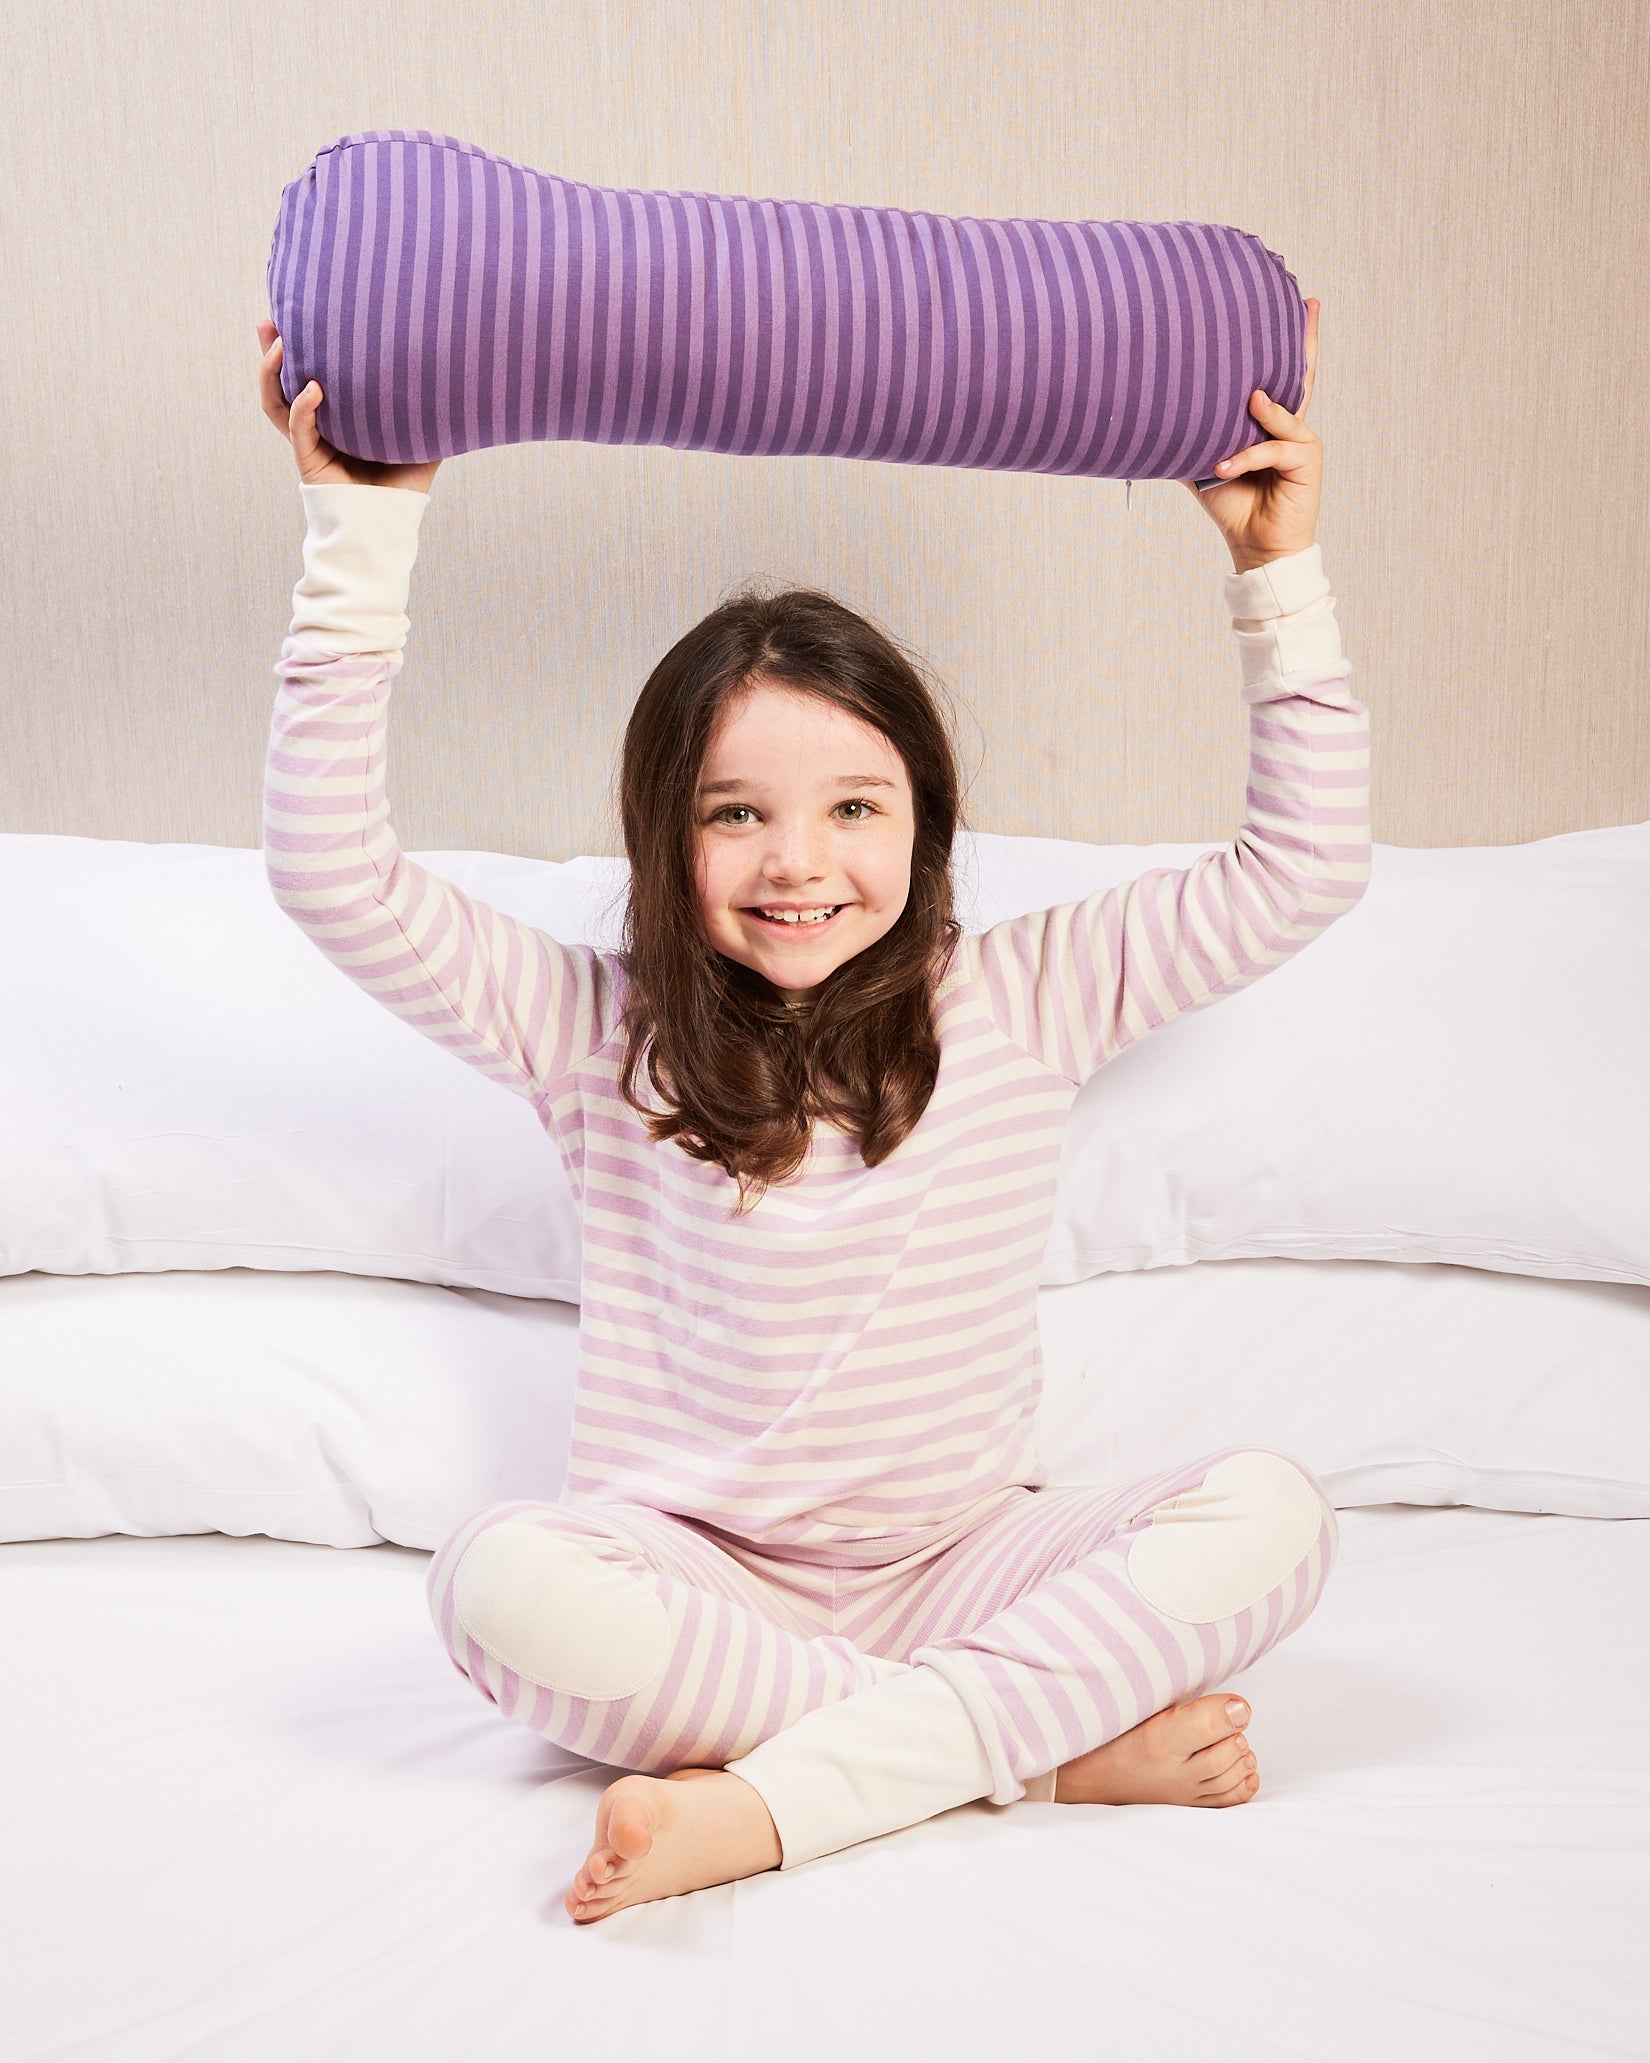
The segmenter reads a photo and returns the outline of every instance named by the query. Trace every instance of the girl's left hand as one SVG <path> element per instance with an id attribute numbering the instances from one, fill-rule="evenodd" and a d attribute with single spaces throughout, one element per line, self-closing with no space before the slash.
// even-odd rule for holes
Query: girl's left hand
<path id="1" fill-rule="evenodd" d="M 1315 528 L 1321 493 L 1324 452 L 1316 433 L 1304 420 L 1315 382 L 1319 301 L 1308 299 L 1306 341 L 1307 375 L 1300 408 L 1292 414 L 1257 388 L 1251 398 L 1251 413 L 1271 437 L 1219 464 L 1220 483 L 1201 490 L 1190 480 L 1182 482 L 1221 530 L 1231 550 L 1235 570 L 1241 572 L 1270 559 L 1307 549 L 1315 540 Z"/>

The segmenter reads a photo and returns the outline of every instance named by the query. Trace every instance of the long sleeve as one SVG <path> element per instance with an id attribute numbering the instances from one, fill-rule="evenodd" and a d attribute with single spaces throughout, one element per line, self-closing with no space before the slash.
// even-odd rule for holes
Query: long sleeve
<path id="1" fill-rule="evenodd" d="M 1249 725 L 1249 762 L 1244 820 L 1230 845 L 1202 855 L 1187 869 L 1158 868 L 1077 902 L 1008 920 L 964 942 L 965 964 L 984 988 L 992 1016 L 1006 1036 L 1058 1074 L 1080 1084 L 1131 1042 L 1176 1017 L 1244 987 L 1300 950 L 1362 897 L 1371 867 L 1368 710 L 1348 692 L 1352 665 L 1344 656 L 1319 544 L 1223 580 L 1239 650 Z"/>
<path id="2" fill-rule="evenodd" d="M 275 899 L 338 969 L 415 1029 L 511 1090 L 540 1105 L 603 1035 L 604 984 L 600 959 L 590 948 L 565 945 L 466 894 L 407 858 L 391 825 L 385 790 L 387 706 L 410 626 L 405 608 L 427 493 L 352 483 L 300 486 L 307 522 L 303 577 L 294 591 L 292 621 L 277 667 L 279 685 L 270 728 L 263 803 L 265 868 Z"/>

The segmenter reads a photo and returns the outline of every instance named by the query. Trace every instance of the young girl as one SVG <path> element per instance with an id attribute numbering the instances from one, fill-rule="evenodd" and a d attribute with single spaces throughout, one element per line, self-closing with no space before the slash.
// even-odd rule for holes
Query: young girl
<path id="1" fill-rule="evenodd" d="M 309 527 L 271 729 L 263 825 L 272 892 L 338 968 L 413 1027 L 530 1103 L 559 1149 L 582 1212 L 581 1362 L 563 1499 L 499 1504 L 471 1516 L 433 1556 L 428 1600 L 454 1664 L 505 1714 L 571 1752 L 627 1770 L 600 1798 L 593 1844 L 564 1901 L 576 1921 L 823 1855 L 973 1800 L 1240 1805 L 1258 1788 L 1243 1700 L 1204 1693 L 1271 1648 L 1314 1609 L 1338 1545 L 1335 1514 L 1309 1471 L 1279 1452 L 1228 1448 L 1132 1485 L 1050 1490 L 1032 1434 L 1041 1381 L 1035 1304 L 1065 1116 L 1081 1084 L 1132 1041 L 1281 965 L 1359 899 L 1369 876 L 1367 709 L 1352 698 L 1315 530 L 1323 447 L 1303 419 L 1315 375 L 1318 304 L 1309 301 L 1306 395 L 1293 416 L 1257 389 L 1251 410 L 1270 437 L 1220 466 L 1223 483 L 1193 494 L 1223 532 L 1251 737 L 1246 818 L 1230 846 L 1073 903 L 960 937 L 948 875 L 959 782 L 943 723 L 914 663 L 870 623 L 823 593 L 739 594 L 683 636 L 648 677 L 625 732 L 620 790 L 631 881 L 623 952 L 565 946 L 425 872 L 399 849 L 384 797 L 386 709 L 409 627 L 404 602 L 436 463 L 397 467 L 342 458 L 318 437 L 314 381 L 286 407 L 274 325 L 262 323 L 261 403 L 294 450 Z"/>

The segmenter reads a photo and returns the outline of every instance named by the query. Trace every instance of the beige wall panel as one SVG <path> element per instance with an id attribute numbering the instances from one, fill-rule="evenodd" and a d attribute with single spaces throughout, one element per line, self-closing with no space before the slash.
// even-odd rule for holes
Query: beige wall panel
<path id="1" fill-rule="evenodd" d="M 1374 835 L 1396 845 L 1503 843 L 1650 817 L 1650 251 L 1650 14 L 1629 0 L 1371 0 L 988 5 L 456 0 L 217 0 L 7 0 L 0 26 L 7 108 L 0 173 L 0 460 L 8 523 L 0 569 L 0 828 L 117 838 L 257 845 L 261 759 L 303 529 L 294 469 L 253 391 L 269 240 L 281 188 L 336 136 L 365 127 L 428 127 L 577 180 L 979 214 L 1222 221 L 1259 234 L 1324 306 L 1314 420 L 1328 452 L 1320 540 L 1374 739 Z M 616 848 L 610 782 L 619 733 L 640 682 L 669 644 L 747 575 L 826 587 L 921 651 L 954 691 L 978 828 L 1106 841 L 1220 840 L 1242 813 L 1245 726 L 1220 586 L 1226 546 L 1183 488 L 1010 475 L 560 444 L 477 452 L 444 467 L 425 523 L 391 735 L 391 803 L 409 848 L 478 847 L 549 857 Z"/>

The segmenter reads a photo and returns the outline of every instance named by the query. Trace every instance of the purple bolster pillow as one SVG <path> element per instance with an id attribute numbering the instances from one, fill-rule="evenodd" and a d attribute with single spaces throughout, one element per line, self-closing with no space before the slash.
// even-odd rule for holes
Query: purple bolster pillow
<path id="1" fill-rule="evenodd" d="M 1304 395 L 1306 311 L 1293 275 L 1253 234 L 1211 224 L 956 218 L 897 209 L 593 186 L 530 170 L 458 139 L 422 130 L 373 130 L 342 136 L 284 189 L 268 266 L 270 315 L 284 341 L 282 388 L 289 402 L 313 376 L 324 389 L 317 427 L 334 449 L 364 459 L 410 464 L 500 444 L 565 439 L 759 455 L 820 454 L 891 462 L 1115 478 L 1212 480 L 1214 463 L 1266 438 L 1248 407 L 1257 386 L 1292 411 Z"/>

